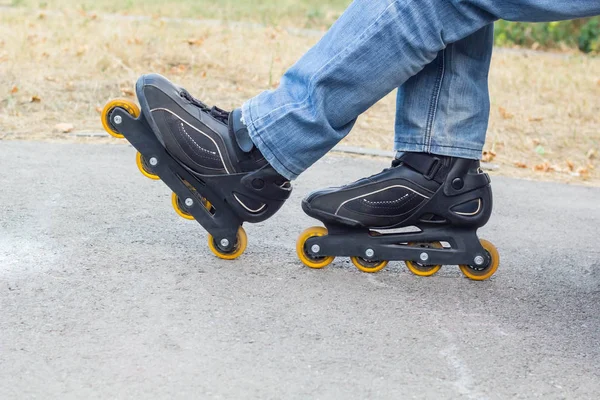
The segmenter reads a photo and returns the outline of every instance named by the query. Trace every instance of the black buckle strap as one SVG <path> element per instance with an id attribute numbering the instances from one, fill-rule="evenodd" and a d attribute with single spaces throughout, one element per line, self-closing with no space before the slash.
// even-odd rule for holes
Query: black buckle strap
<path id="1" fill-rule="evenodd" d="M 442 160 L 434 155 L 422 153 L 412 153 L 404 153 L 398 160 L 420 173 L 428 180 L 434 180 L 437 176 L 443 166 Z"/>

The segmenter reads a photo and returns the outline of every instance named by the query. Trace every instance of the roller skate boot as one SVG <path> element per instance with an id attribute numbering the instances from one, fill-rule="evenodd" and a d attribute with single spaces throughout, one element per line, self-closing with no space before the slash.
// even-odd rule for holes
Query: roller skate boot
<path id="1" fill-rule="evenodd" d="M 477 229 L 485 225 L 489 219 L 492 211 L 492 194 L 489 176 L 481 171 L 479 161 L 417 153 L 404 153 L 394 161 L 391 168 L 343 187 L 326 189 L 314 192 L 304 199 L 302 205 L 308 215 L 321 221 L 326 226 L 309 228 L 301 234 L 297 242 L 297 253 L 303 263 L 312 268 L 323 268 L 332 262 L 336 256 L 350 257 L 356 267 L 365 272 L 377 272 L 384 268 L 390 260 L 404 261 L 410 271 L 419 276 L 430 276 L 438 272 L 442 265 L 458 265 L 465 276 L 474 280 L 486 280 L 495 273 L 499 264 L 499 253 L 490 242 L 478 239 Z"/>
<path id="2" fill-rule="evenodd" d="M 136 93 L 141 109 L 132 101 L 119 99 L 110 101 L 102 111 L 102 123 L 108 133 L 115 137 L 127 139 L 137 150 L 137 165 L 143 175 L 151 179 L 162 180 L 172 191 L 172 206 L 181 217 L 199 222 L 209 233 L 209 247 L 216 256 L 225 259 L 235 259 L 243 253 L 247 244 L 247 237 L 242 226 L 244 222 L 262 222 L 276 213 L 290 195 L 292 188 L 290 182 L 279 174 L 271 167 L 251 141 L 238 109 L 231 112 L 208 106 L 193 97 L 184 89 L 173 84 L 160 75 L 152 74 L 140 77 L 136 85 Z"/>

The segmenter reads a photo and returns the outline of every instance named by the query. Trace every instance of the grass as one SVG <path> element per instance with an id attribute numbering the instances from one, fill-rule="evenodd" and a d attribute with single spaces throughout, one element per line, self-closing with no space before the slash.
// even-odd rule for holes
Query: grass
<path id="1" fill-rule="evenodd" d="M 54 130 L 58 123 L 72 124 L 76 131 L 101 131 L 98 110 L 110 97 L 131 96 L 132 85 L 140 74 L 152 71 L 164 74 L 207 102 L 226 108 L 237 107 L 246 99 L 276 85 L 281 74 L 319 38 L 270 27 L 206 24 L 189 21 L 167 21 L 156 18 L 143 20 L 121 19 L 61 6 L 71 2 L 48 2 L 45 11 L 33 10 L 25 6 L 4 10 L 0 14 L 0 138 L 13 139 L 73 140 L 72 136 Z M 486 148 L 488 157 L 501 166 L 500 173 L 531 178 L 600 183 L 600 169 L 596 169 L 600 138 L 600 59 L 579 54 L 557 54 L 499 50 L 494 57 L 490 81 L 492 111 Z M 393 141 L 394 98 L 391 94 L 362 116 L 345 144 L 391 149 Z M 293 2 L 285 0 L 279 3 L 307 11 L 318 2 L 314 1 Z M 149 2 L 143 6 L 134 6 L 124 1 L 131 13 L 145 12 L 135 7 L 160 7 L 159 2 Z M 110 11 L 118 2 L 102 0 L 94 10 Z M 182 9 L 170 10 L 173 16 L 186 15 Z"/>
<path id="2" fill-rule="evenodd" d="M 287 24 L 310 28 L 322 28 L 327 27 L 336 20 L 351 0 L 252 0 L 179 0 L 175 1 L 153 0 L 136 1 L 130 0 L 84 0 L 80 1 L 66 0 L 48 0 L 44 1 L 26 0 L 4 0 L 4 4 L 34 9 L 69 10 L 79 10 L 104 13 L 113 13 L 137 15 L 150 15 L 154 16 L 204 19 L 241 20 L 257 22 L 270 25 Z"/>

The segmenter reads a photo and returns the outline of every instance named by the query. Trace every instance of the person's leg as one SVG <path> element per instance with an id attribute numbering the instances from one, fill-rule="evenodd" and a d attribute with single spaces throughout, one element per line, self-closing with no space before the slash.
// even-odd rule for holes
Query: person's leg
<path id="1" fill-rule="evenodd" d="M 426 66 L 421 72 L 407 80 L 398 90 L 395 132 L 395 150 L 402 152 L 421 152 L 475 159 L 480 157 L 484 145 L 489 116 L 488 76 L 493 46 L 493 24 L 490 24 L 471 35 L 457 42 L 449 44 L 444 50 L 440 51 L 434 61 Z"/>
<path id="2" fill-rule="evenodd" d="M 441 50 L 483 28 L 499 18 L 522 21 L 547 21 L 568 19 L 600 14 L 600 3 L 596 0 L 581 0 L 574 2 L 560 2 L 553 0 L 523 0 L 518 3 L 492 0 L 355 0 L 323 38 L 286 72 L 278 89 L 261 94 L 242 105 L 243 117 L 253 141 L 272 166 L 285 177 L 293 179 L 326 153 L 349 132 L 358 116 L 386 94 L 398 87 L 433 61 Z"/>

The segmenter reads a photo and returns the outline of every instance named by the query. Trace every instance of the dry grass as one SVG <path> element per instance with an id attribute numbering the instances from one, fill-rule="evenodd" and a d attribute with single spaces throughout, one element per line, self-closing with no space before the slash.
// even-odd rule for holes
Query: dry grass
<path id="1" fill-rule="evenodd" d="M 317 40 L 273 28 L 255 28 L 185 22 L 167 22 L 156 19 L 142 21 L 120 20 L 73 11 L 56 14 L 14 9 L 0 13 L 0 138 L 72 140 L 70 135 L 53 131 L 58 123 L 72 123 L 77 131 L 101 131 L 98 110 L 108 98 L 131 94 L 132 85 L 140 74 L 151 71 L 165 74 L 205 101 L 226 108 L 237 107 L 247 98 L 276 85 L 281 73 Z M 500 173 L 539 179 L 553 179 L 600 184 L 600 169 L 594 169 L 600 138 L 600 59 L 576 55 L 529 53 L 503 51 L 495 54 L 491 79 L 492 111 L 487 148 L 496 154 L 494 162 L 501 165 Z M 361 117 L 356 128 L 346 140 L 346 144 L 391 149 L 393 141 L 394 98 L 391 94 Z M 526 168 L 516 168 L 514 163 L 522 163 Z M 532 171 L 536 164 L 541 171 Z"/>

